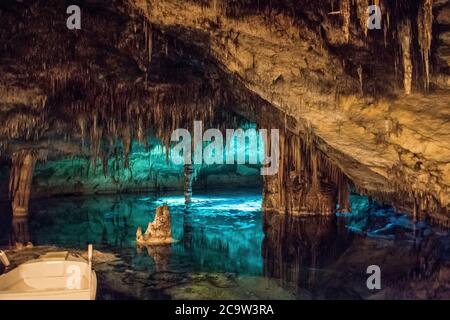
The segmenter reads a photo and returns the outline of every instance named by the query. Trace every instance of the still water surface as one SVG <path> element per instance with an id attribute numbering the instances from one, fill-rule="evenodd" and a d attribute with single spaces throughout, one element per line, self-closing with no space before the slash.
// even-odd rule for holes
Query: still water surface
<path id="1" fill-rule="evenodd" d="M 98 264 L 99 290 L 98 299 L 128 298 L 135 299 L 173 298 L 230 299 L 324 299 L 337 298 L 350 299 L 373 298 L 450 298 L 450 235 L 448 231 L 433 227 L 424 222 L 413 223 L 407 215 L 395 213 L 392 209 L 369 202 L 366 197 L 351 196 L 353 213 L 334 217 L 296 218 L 261 212 L 261 192 L 251 190 L 246 192 L 215 191 L 208 194 L 196 194 L 190 206 L 186 209 L 182 195 L 171 194 L 155 195 L 119 195 L 53 198 L 32 201 L 29 222 L 15 230 L 15 236 L 32 241 L 34 245 L 53 245 L 71 249 L 85 249 L 88 243 L 93 243 L 97 250 L 117 254 L 117 261 Z M 142 248 L 136 247 L 134 240 L 137 226 L 145 227 L 154 217 L 155 208 L 164 203 L 169 204 L 172 221 L 172 235 L 179 241 L 171 245 Z M 374 264 L 380 266 L 382 273 L 382 290 L 367 290 L 367 267 Z"/>

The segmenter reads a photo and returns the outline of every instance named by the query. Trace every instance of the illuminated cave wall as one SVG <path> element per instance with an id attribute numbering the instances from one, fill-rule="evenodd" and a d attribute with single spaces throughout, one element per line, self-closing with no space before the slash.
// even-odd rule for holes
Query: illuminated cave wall
<path id="1" fill-rule="evenodd" d="M 122 156 L 109 158 L 105 166 L 100 159 L 97 159 L 95 168 L 89 157 L 76 157 L 58 160 L 51 160 L 37 163 L 33 177 L 32 192 L 31 197 L 35 198 L 56 195 L 79 195 L 136 192 L 147 192 L 182 191 L 184 183 L 184 166 L 174 164 L 171 160 L 167 161 L 165 149 L 157 142 L 151 144 L 148 149 L 134 141 L 130 155 L 128 169 L 124 163 L 126 159 Z M 256 188 L 261 187 L 260 164 L 222 164 L 204 165 L 194 165 L 194 176 L 193 189 L 198 190 L 214 188 Z M 3 198 L 8 194 L 7 185 L 9 173 L 4 165 L 2 170 L 0 170 L 1 184 Z M 247 159 L 249 155 L 249 144 L 247 139 L 246 146 L 237 147 L 234 151 L 235 155 L 239 153 L 245 153 Z M 224 147 L 224 160 L 226 156 L 226 151 Z"/>

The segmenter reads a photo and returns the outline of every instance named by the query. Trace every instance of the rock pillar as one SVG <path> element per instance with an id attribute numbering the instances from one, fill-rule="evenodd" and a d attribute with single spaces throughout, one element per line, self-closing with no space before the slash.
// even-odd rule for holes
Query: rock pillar
<path id="1" fill-rule="evenodd" d="M 154 220 L 148 224 L 147 229 L 143 235 L 141 227 L 138 227 L 136 234 L 136 240 L 138 244 L 168 244 L 174 242 L 171 232 L 171 221 L 169 209 L 167 205 L 164 205 L 156 208 L 156 214 Z"/>
<path id="2" fill-rule="evenodd" d="M 12 206 L 13 216 L 15 217 L 28 216 L 29 202 L 31 191 L 31 186 L 36 159 L 31 150 L 22 150 L 15 152 L 12 156 L 12 166 L 10 176 L 9 190 L 12 201 Z"/>
<path id="3" fill-rule="evenodd" d="M 193 172 L 193 168 L 192 164 L 185 164 L 184 167 L 184 191 L 185 203 L 188 204 L 191 202 L 192 196 L 192 192 Z"/>
<path id="4" fill-rule="evenodd" d="M 268 212 L 285 213 L 295 215 L 330 215 L 336 212 L 337 203 L 339 202 L 341 210 L 350 212 L 350 206 L 348 200 L 348 184 L 340 169 L 329 160 L 326 155 L 319 151 L 310 139 L 303 139 L 298 136 L 289 134 L 280 137 L 280 157 L 278 174 L 264 177 L 263 204 L 263 209 Z"/>

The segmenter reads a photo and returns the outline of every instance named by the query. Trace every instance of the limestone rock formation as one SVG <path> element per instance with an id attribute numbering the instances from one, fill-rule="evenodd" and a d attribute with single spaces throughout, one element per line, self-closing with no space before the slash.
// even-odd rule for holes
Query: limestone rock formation
<path id="1" fill-rule="evenodd" d="M 33 173 L 36 160 L 32 152 L 24 150 L 14 153 L 12 159 L 12 167 L 10 181 L 10 191 L 12 199 L 12 208 L 14 216 L 24 216 L 28 215 L 29 203 Z"/>
<path id="2" fill-rule="evenodd" d="M 427 218 L 444 225 L 450 225 L 450 107 L 449 0 L 379 0 L 382 16 L 382 29 L 366 30 L 366 1 L 305 0 L 301 1 L 155 0 L 82 1 L 83 29 L 69 32 L 64 26 L 65 3 L 55 0 L 18 1 L 4 0 L 0 4 L 0 162 L 11 167 L 11 194 L 17 213 L 26 211 L 32 162 L 83 157 L 90 162 L 89 169 L 95 171 L 100 161 L 103 175 L 107 175 L 122 167 L 133 173 L 129 155 L 133 152 L 133 141 L 147 147 L 151 138 L 159 140 L 167 156 L 170 149 L 170 134 L 174 128 L 191 128 L 193 120 L 202 120 L 211 127 L 236 127 L 243 118 L 256 123 L 260 127 L 277 128 L 285 132 L 279 175 L 265 179 L 264 206 L 274 212 L 331 214 L 337 209 L 348 212 L 348 191 L 352 190 L 390 204 L 419 218 Z M 16 155 L 33 150 L 32 161 L 27 157 L 25 168 L 16 161 Z M 190 170 L 186 170 L 185 189 L 189 199 Z M 301 147 L 294 147 L 297 139 L 303 140 Z"/>
<path id="3" fill-rule="evenodd" d="M 420 206 L 421 215 L 428 216 L 445 225 L 449 224 L 450 180 L 447 169 L 450 159 L 450 145 L 448 120 L 450 99 L 447 82 L 449 70 L 445 63 L 437 63 L 430 77 L 426 73 L 432 69 L 422 65 L 432 56 L 430 60 L 445 61 L 448 53 L 436 40 L 437 50 L 430 52 L 429 44 L 437 35 L 431 35 L 430 12 L 443 24 L 450 2 L 437 1 L 431 9 L 431 1 L 410 1 L 406 6 L 397 1 L 382 1 L 384 31 L 370 30 L 366 36 L 344 12 L 342 22 L 327 13 L 333 11 L 329 1 L 299 1 L 297 5 L 288 5 L 281 1 L 263 2 L 259 6 L 244 2 L 221 1 L 220 11 L 214 10 L 210 2 L 166 0 L 131 0 L 155 26 L 185 42 L 194 44 L 199 51 L 219 65 L 228 76 L 284 113 L 290 121 L 280 125 L 303 137 L 310 128 L 316 138 L 318 149 L 340 168 L 361 192 L 396 205 L 400 209 L 412 212 Z M 429 79 L 434 90 L 427 93 L 420 88 Z M 341 9 L 352 5 L 350 1 L 342 0 Z M 359 99 L 361 74 L 364 97 Z M 417 33 L 421 39 L 407 38 Z M 439 27 L 438 31 L 441 35 L 447 29 Z M 422 56 L 422 61 L 411 59 Z"/>
<path id="4" fill-rule="evenodd" d="M 142 234 L 142 230 L 139 226 L 136 233 L 136 240 L 137 244 L 155 245 L 166 244 L 170 244 L 176 241 L 172 238 L 171 227 L 171 221 L 169 209 L 168 205 L 164 205 L 156 208 L 156 213 L 154 221 L 150 222 L 144 234 Z"/>

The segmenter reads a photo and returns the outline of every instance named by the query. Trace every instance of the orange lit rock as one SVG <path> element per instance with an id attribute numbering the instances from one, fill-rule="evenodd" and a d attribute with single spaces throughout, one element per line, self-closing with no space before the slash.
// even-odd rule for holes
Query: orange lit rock
<path id="1" fill-rule="evenodd" d="M 142 230 L 139 226 L 136 233 L 136 240 L 138 244 L 158 245 L 159 244 L 170 244 L 176 241 L 172 238 L 171 229 L 171 221 L 169 209 L 167 205 L 164 205 L 156 208 L 156 213 L 154 221 L 149 223 L 147 229 L 143 235 Z"/>

